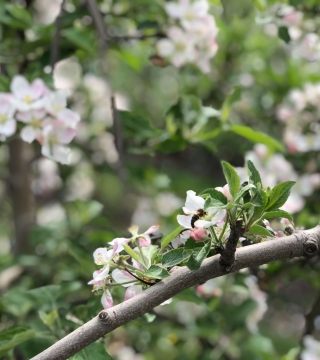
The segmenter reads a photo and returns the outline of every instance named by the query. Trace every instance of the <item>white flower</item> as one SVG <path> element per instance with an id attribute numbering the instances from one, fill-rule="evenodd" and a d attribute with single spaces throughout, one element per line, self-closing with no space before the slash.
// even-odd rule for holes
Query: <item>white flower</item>
<path id="1" fill-rule="evenodd" d="M 39 79 L 34 80 L 31 84 L 21 75 L 16 75 L 13 79 L 10 86 L 13 95 L 12 102 L 16 109 L 22 111 L 28 111 L 32 109 L 38 109 L 43 108 L 44 104 L 44 100 L 43 95 L 48 91 L 43 81 Z"/>
<path id="2" fill-rule="evenodd" d="M 41 109 L 37 110 L 32 110 L 25 112 L 17 112 L 16 116 L 17 120 L 21 121 L 27 124 L 21 131 L 20 135 L 23 140 L 29 143 L 33 142 L 36 139 L 41 137 L 42 131 L 43 121 L 46 114 L 45 110 Z"/>
<path id="3" fill-rule="evenodd" d="M 69 164 L 69 157 L 70 149 L 65 145 L 70 143 L 76 134 L 75 130 L 69 127 L 66 127 L 62 121 L 56 120 L 56 121 L 48 123 L 43 130 L 41 142 L 42 144 L 42 155 L 59 162 L 63 164 Z"/>
<path id="4" fill-rule="evenodd" d="M 303 341 L 305 348 L 301 353 L 301 360 L 318 360 L 320 357 L 320 342 L 315 339 L 314 338 L 314 337 L 310 335 L 306 335 L 303 339 Z"/>
<path id="5" fill-rule="evenodd" d="M 80 116 L 76 113 L 66 108 L 67 104 L 67 97 L 68 93 L 64 90 L 60 90 L 53 92 L 49 93 L 46 98 L 45 103 L 46 110 L 53 116 L 58 119 L 62 121 L 67 125 L 73 128 L 80 120 Z"/>
<path id="6" fill-rule="evenodd" d="M 193 216 L 197 214 L 198 210 L 203 210 L 205 201 L 202 197 L 196 195 L 195 191 L 189 190 L 187 193 L 187 197 L 185 205 L 183 208 L 184 213 L 188 216 L 182 215 L 177 216 L 178 223 L 186 228 L 193 228 L 191 222 Z M 225 218 L 226 212 L 224 209 L 212 209 L 204 214 L 203 218 L 199 219 L 200 220 L 195 221 L 194 225 L 199 228 L 207 228 L 211 226 L 215 225 L 220 222 Z"/>
<path id="7" fill-rule="evenodd" d="M 181 0 L 177 3 L 169 2 L 164 6 L 169 16 L 173 18 L 180 19 L 183 26 L 187 29 L 191 27 L 203 17 L 207 14 L 209 7 L 207 0 L 200 0 L 192 2 L 188 0 Z"/>
<path id="8" fill-rule="evenodd" d="M 16 122 L 14 118 L 13 117 L 15 110 L 15 108 L 12 103 L 10 95 L 6 94 L 0 94 L 0 134 L 4 135 L 4 136 L 8 137 L 14 134 L 16 130 Z"/>
<path id="9" fill-rule="evenodd" d="M 159 55 L 165 57 L 169 57 L 172 64 L 177 67 L 180 67 L 186 63 L 194 61 L 196 54 L 193 44 L 193 40 L 191 36 L 178 27 L 173 27 L 168 30 L 168 39 L 162 39 L 158 41 L 157 46 L 157 50 Z"/>

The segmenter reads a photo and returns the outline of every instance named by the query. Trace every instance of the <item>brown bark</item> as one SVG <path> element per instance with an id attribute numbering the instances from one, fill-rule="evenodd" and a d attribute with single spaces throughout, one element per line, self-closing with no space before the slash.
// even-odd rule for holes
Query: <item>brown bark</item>
<path id="1" fill-rule="evenodd" d="M 20 139 L 14 139 L 9 144 L 9 164 L 8 164 L 10 173 L 9 184 L 9 189 L 12 205 L 13 217 L 15 234 L 13 244 L 13 253 L 16 255 L 28 252 L 30 249 L 28 240 L 31 228 L 34 225 L 36 216 L 35 211 L 35 203 L 33 194 L 31 190 L 31 181 L 29 171 L 30 161 L 32 154 L 32 150 L 31 146 Z"/>

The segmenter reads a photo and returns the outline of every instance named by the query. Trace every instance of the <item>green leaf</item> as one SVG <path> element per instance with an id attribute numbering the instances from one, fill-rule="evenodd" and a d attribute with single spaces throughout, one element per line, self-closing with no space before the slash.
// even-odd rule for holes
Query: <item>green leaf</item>
<path id="1" fill-rule="evenodd" d="M 229 130 L 255 143 L 262 143 L 266 145 L 270 148 L 274 150 L 278 150 L 282 152 L 285 150 L 283 145 L 279 142 L 268 135 L 264 133 L 257 131 L 256 131 L 249 127 L 240 125 L 231 125 Z"/>
<path id="2" fill-rule="evenodd" d="M 77 47 L 86 51 L 90 53 L 94 53 L 96 49 L 95 44 L 94 38 L 90 35 L 90 33 L 86 27 L 86 29 L 78 28 L 69 28 L 62 31 L 61 32 L 62 36 L 64 36 L 71 43 Z"/>
<path id="3" fill-rule="evenodd" d="M 205 200 L 204 209 L 205 211 L 209 211 L 211 209 L 218 209 L 216 208 L 225 209 L 230 209 L 233 207 L 233 203 L 229 202 L 228 204 L 224 204 L 220 201 L 216 199 L 211 199 L 213 198 L 209 197 Z"/>
<path id="4" fill-rule="evenodd" d="M 210 195 L 211 198 L 217 200 L 223 204 L 225 204 L 225 206 L 228 202 L 228 200 L 225 195 L 221 192 L 213 188 L 209 188 L 205 190 L 201 193 L 201 196 L 205 197 L 205 195 Z"/>
<path id="5" fill-rule="evenodd" d="M 127 245 L 123 245 L 124 249 L 127 253 L 128 254 L 133 258 L 138 261 L 140 260 L 138 259 L 140 259 L 138 254 L 129 246 Z"/>
<path id="6" fill-rule="evenodd" d="M 177 237 L 184 228 L 183 226 L 179 226 L 172 232 L 167 236 L 164 238 L 161 244 L 161 249 L 164 249 L 173 239 Z"/>
<path id="7" fill-rule="evenodd" d="M 235 203 L 237 204 L 239 201 L 244 195 L 247 191 L 252 189 L 256 189 L 256 186 L 253 184 L 249 184 L 241 188 L 234 200 L 234 204 Z"/>
<path id="8" fill-rule="evenodd" d="M 241 88 L 238 86 L 236 86 L 232 91 L 230 95 L 228 95 L 224 102 L 222 106 L 221 113 L 221 121 L 224 122 L 228 119 L 231 111 L 232 104 L 240 100 L 241 94 Z"/>
<path id="9" fill-rule="evenodd" d="M 288 219 L 288 220 L 293 221 L 293 217 L 287 212 L 283 210 L 277 210 L 273 211 L 266 212 L 261 216 L 260 220 L 267 219 L 275 217 L 280 217 Z"/>
<path id="10" fill-rule="evenodd" d="M 37 333 L 33 330 L 32 330 L 27 327 L 19 326 L 14 326 L 9 328 L 8 328 L 0 332 L 0 356 L 9 350 L 22 343 L 26 341 L 35 337 Z"/>
<path id="11" fill-rule="evenodd" d="M 272 189 L 270 194 L 269 196 L 268 203 L 265 209 L 270 211 L 279 209 L 287 200 L 290 194 L 291 188 L 295 185 L 296 181 L 287 181 L 277 185 Z"/>
<path id="12" fill-rule="evenodd" d="M 167 139 L 162 142 L 156 146 L 156 150 L 160 151 L 165 154 L 169 154 L 177 152 L 179 152 L 185 149 L 188 144 L 187 140 L 178 135 L 174 135 L 169 139 Z"/>
<path id="13" fill-rule="evenodd" d="M 247 165 L 249 172 L 249 178 L 253 184 L 258 185 L 258 184 L 262 185 L 262 182 L 260 174 L 256 168 L 251 160 L 249 160 L 247 161 Z"/>
<path id="14" fill-rule="evenodd" d="M 171 267 L 180 264 L 189 259 L 192 253 L 192 250 L 186 250 L 183 248 L 180 248 L 169 251 L 162 256 L 162 265 L 166 267 Z"/>
<path id="15" fill-rule="evenodd" d="M 258 189 L 257 190 L 254 194 L 250 200 L 250 202 L 253 206 L 258 207 L 262 206 L 263 204 L 263 199 L 261 194 L 263 191 Z"/>
<path id="16" fill-rule="evenodd" d="M 43 303 L 50 303 L 55 302 L 56 299 L 60 296 L 61 286 L 59 285 L 48 285 L 42 287 L 36 288 L 28 291 L 28 295 L 29 294 L 34 297 L 37 301 L 41 301 Z"/>
<path id="17" fill-rule="evenodd" d="M 274 233 L 273 235 L 270 231 L 263 227 L 259 225 L 253 225 L 249 230 L 247 233 L 251 233 L 260 235 L 274 237 Z"/>
<path id="18" fill-rule="evenodd" d="M 161 267 L 156 265 L 152 265 L 145 273 L 145 276 L 149 278 L 158 279 L 163 279 L 169 276 L 170 276 L 169 272 L 164 269 Z"/>
<path id="19" fill-rule="evenodd" d="M 43 322 L 43 323 L 49 327 L 50 327 L 54 324 L 55 320 L 59 317 L 58 312 L 54 310 L 53 312 L 47 313 L 43 311 L 39 311 L 38 313 L 40 318 Z"/>
<path id="20" fill-rule="evenodd" d="M 268 5 L 266 1 L 267 0 L 254 0 L 253 3 L 256 8 L 261 11 L 265 11 L 267 9 L 267 5 Z"/>
<path id="21" fill-rule="evenodd" d="M 21 22 L 22 22 L 28 27 L 32 27 L 33 22 L 32 19 L 31 14 L 25 9 L 17 5 L 13 4 L 8 4 L 6 5 L 6 9 L 10 14 L 10 15 Z"/>
<path id="22" fill-rule="evenodd" d="M 186 264 L 187 267 L 191 270 L 195 270 L 199 269 L 203 261 L 207 256 L 210 250 L 211 246 L 211 242 L 209 240 L 208 242 L 204 247 L 200 248 L 196 248 L 194 249 L 192 254 Z"/>
<path id="23" fill-rule="evenodd" d="M 3 92 L 9 92 L 10 90 L 10 80 L 7 76 L 0 74 L 0 91 Z"/>
<path id="24" fill-rule="evenodd" d="M 278 34 L 279 38 L 283 40 L 284 42 L 289 43 L 291 39 L 290 36 L 289 31 L 288 33 L 288 28 L 283 26 L 282 26 L 278 28 Z"/>
<path id="25" fill-rule="evenodd" d="M 235 169 L 228 163 L 224 161 L 222 161 L 222 165 L 224 174 L 226 179 L 229 186 L 229 190 L 231 194 L 231 195 L 234 199 L 238 193 L 240 189 L 240 178 Z"/>

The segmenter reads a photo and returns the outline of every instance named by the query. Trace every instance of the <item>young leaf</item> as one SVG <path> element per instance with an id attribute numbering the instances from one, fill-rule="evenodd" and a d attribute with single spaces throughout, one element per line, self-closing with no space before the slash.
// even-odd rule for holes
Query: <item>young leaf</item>
<path id="1" fill-rule="evenodd" d="M 240 178 L 236 171 L 228 162 L 222 161 L 222 165 L 224 174 L 226 179 L 229 186 L 229 189 L 232 197 L 235 198 L 240 188 Z"/>
<path id="2" fill-rule="evenodd" d="M 224 102 L 222 106 L 221 113 L 221 121 L 224 122 L 228 119 L 231 111 L 232 104 L 240 100 L 241 94 L 241 88 L 238 86 L 236 86 L 232 91 L 230 95 L 228 95 Z"/>
<path id="3" fill-rule="evenodd" d="M 177 237 L 184 228 L 183 226 L 179 226 L 172 232 L 169 235 L 164 238 L 161 244 L 161 249 L 163 249 L 176 237 Z"/>
<path id="4" fill-rule="evenodd" d="M 234 200 L 235 203 L 238 203 L 239 201 L 248 190 L 254 189 L 256 188 L 254 184 L 249 184 L 247 185 L 242 188 L 241 189 Z"/>
<path id="5" fill-rule="evenodd" d="M 268 203 L 265 209 L 266 210 L 270 211 L 279 209 L 287 200 L 290 194 L 291 189 L 296 182 L 294 181 L 286 181 L 275 186 L 271 191 L 269 195 Z"/>
<path id="6" fill-rule="evenodd" d="M 204 209 L 206 212 L 212 208 L 228 209 L 232 207 L 232 203 L 225 204 L 220 201 L 221 200 L 214 199 L 210 197 L 209 197 L 205 200 Z"/>
<path id="7" fill-rule="evenodd" d="M 281 151 L 282 152 L 285 150 L 283 145 L 281 143 L 274 139 L 270 136 L 262 132 L 256 131 L 249 127 L 241 125 L 231 125 L 229 130 L 255 143 L 262 143 L 266 145 L 270 148 Z"/>
<path id="8" fill-rule="evenodd" d="M 225 195 L 221 192 L 215 189 L 211 188 L 205 190 L 200 194 L 203 196 L 208 195 L 213 199 L 220 201 L 223 204 L 227 204 L 228 202 L 228 201 Z"/>
<path id="9" fill-rule="evenodd" d="M 186 250 L 183 248 L 178 248 L 180 249 L 175 249 L 166 253 L 162 256 L 162 262 L 163 266 L 167 267 L 171 267 L 180 264 L 185 261 L 189 259 L 192 252 L 191 250 Z"/>
<path id="10" fill-rule="evenodd" d="M 209 241 L 204 247 L 200 248 L 196 248 L 194 249 L 192 254 L 186 264 L 187 267 L 191 270 L 196 270 L 200 268 L 201 264 L 203 261 L 207 256 L 210 250 L 211 246 L 211 242 Z"/>
<path id="11" fill-rule="evenodd" d="M 247 233 L 251 233 L 260 235 L 274 237 L 274 233 L 273 235 L 270 231 L 263 227 L 259 225 L 255 225 L 251 227 Z"/>
<path id="12" fill-rule="evenodd" d="M 266 212 L 261 216 L 260 220 L 267 219 L 275 217 L 280 217 L 285 218 L 291 221 L 293 221 L 293 217 L 287 212 L 283 210 L 276 210 L 274 211 Z"/>
<path id="13" fill-rule="evenodd" d="M 149 278 L 158 279 L 163 279 L 169 276 L 170 275 L 168 271 L 167 271 L 161 267 L 156 265 L 152 265 L 145 273 L 145 276 Z"/>
<path id="14" fill-rule="evenodd" d="M 260 183 L 262 186 L 262 182 L 260 174 L 256 168 L 251 160 L 249 160 L 247 161 L 247 165 L 249 172 L 249 177 L 252 183 L 256 185 L 258 185 Z"/>

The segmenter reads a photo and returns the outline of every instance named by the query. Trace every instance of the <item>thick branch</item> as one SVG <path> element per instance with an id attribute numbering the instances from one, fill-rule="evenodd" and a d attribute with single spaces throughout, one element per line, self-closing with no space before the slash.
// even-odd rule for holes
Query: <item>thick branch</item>
<path id="1" fill-rule="evenodd" d="M 175 268 L 171 276 L 153 286 L 143 293 L 108 310 L 100 312 L 100 314 L 40 354 L 34 357 L 33 360 L 60 360 L 67 359 L 104 335 L 112 331 L 120 326 L 133 320 L 141 316 L 175 295 L 188 288 L 225 274 L 219 263 L 219 254 L 205 260 L 199 270 L 195 271 L 191 271 L 186 267 Z M 256 267 L 277 260 L 288 258 L 298 257 L 306 255 L 305 243 L 311 240 L 316 246 L 314 255 L 317 254 L 320 244 L 320 224 L 315 228 L 310 230 L 298 232 L 289 236 L 237 249 L 237 261 L 232 270 L 233 272 L 248 267 Z"/>
<path id="2" fill-rule="evenodd" d="M 9 161 L 8 165 L 10 173 L 9 186 L 10 195 L 12 203 L 14 225 L 15 231 L 15 240 L 13 243 L 13 253 L 17 255 L 28 252 L 29 248 L 28 238 L 31 229 L 35 222 L 35 201 L 30 185 L 31 181 L 30 177 L 29 164 L 32 153 L 30 145 L 24 142 L 20 139 L 14 139 L 9 144 Z"/>
<path id="3" fill-rule="evenodd" d="M 50 63 L 52 71 L 54 70 L 54 65 L 55 67 L 56 62 L 58 62 L 60 57 L 60 35 L 62 19 L 64 14 L 64 8 L 65 0 L 63 0 L 61 4 L 59 15 L 57 17 L 55 23 L 55 29 L 53 38 L 51 43 L 50 58 Z"/>

